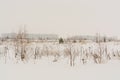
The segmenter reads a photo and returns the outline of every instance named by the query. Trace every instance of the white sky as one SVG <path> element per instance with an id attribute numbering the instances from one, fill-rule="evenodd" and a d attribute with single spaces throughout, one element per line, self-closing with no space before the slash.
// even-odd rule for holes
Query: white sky
<path id="1" fill-rule="evenodd" d="M 23 24 L 27 24 L 26 25 L 28 32 L 35 33 L 53 33 L 65 36 L 66 35 L 74 35 L 85 34 L 92 35 L 98 33 L 100 33 L 106 35 L 113 35 L 120 36 L 120 29 L 119 31 L 120 23 L 120 1 L 118 0 L 0 0 L 0 33 L 9 32 L 14 32 L 20 28 Z"/>

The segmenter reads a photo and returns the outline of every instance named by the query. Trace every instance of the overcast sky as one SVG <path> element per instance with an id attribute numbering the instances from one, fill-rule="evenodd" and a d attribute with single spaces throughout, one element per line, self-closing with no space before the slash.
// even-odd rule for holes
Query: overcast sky
<path id="1" fill-rule="evenodd" d="M 98 33 L 100 33 L 106 35 L 113 35 L 120 36 L 120 1 L 118 0 L 0 0 L 0 33 L 9 32 L 16 32 L 16 30 L 17 30 L 25 24 L 28 32 L 35 33 L 53 33 L 61 35 L 76 35 L 85 34 L 92 35 Z"/>

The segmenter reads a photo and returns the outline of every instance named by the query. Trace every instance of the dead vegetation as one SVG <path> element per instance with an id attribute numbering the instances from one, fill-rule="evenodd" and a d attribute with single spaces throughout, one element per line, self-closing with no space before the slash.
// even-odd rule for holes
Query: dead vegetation
<path id="1" fill-rule="evenodd" d="M 79 64 L 80 63 L 85 64 L 93 61 L 93 62 L 97 64 L 101 64 L 113 59 L 120 59 L 120 50 L 119 48 L 114 50 L 114 46 L 119 46 L 118 44 L 113 46 L 113 48 L 111 49 L 109 49 L 109 45 L 106 42 L 102 43 L 98 40 L 98 36 L 96 39 L 96 43 L 94 43 L 90 44 L 85 42 L 83 45 L 83 42 L 79 43 L 78 44 L 75 40 L 73 43 L 61 43 L 63 44 L 55 43 L 47 43 L 45 44 L 37 42 L 30 42 L 30 40 L 26 38 L 26 34 L 27 34 L 25 29 L 19 31 L 16 37 L 13 41 L 7 41 L 1 44 L 2 45 L 6 45 L 1 47 L 0 48 L 0 59 L 4 58 L 5 63 L 7 63 L 7 60 L 10 55 L 9 55 L 11 52 L 9 51 L 13 51 L 12 54 L 12 57 L 16 62 L 17 63 L 20 61 L 24 62 L 28 62 L 30 60 L 41 60 L 43 56 L 44 57 L 52 57 L 52 62 L 57 62 L 61 60 L 62 59 L 68 59 L 68 64 L 69 62 L 70 66 L 75 66 L 75 64 Z M 87 48 L 86 46 L 89 44 L 89 45 Z M 92 46 L 93 45 L 95 46 Z"/>

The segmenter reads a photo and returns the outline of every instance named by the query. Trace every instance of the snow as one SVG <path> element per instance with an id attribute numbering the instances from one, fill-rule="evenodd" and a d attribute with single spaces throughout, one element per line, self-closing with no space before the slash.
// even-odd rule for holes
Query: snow
<path id="1" fill-rule="evenodd" d="M 120 75 L 120 60 L 119 56 L 113 57 L 115 56 L 112 56 L 113 51 L 115 54 L 120 52 L 120 44 L 118 43 L 112 42 L 110 43 L 102 43 L 101 46 L 102 49 L 106 48 L 107 45 L 107 53 L 110 54 L 110 55 L 112 59 L 108 60 L 105 56 L 104 58 L 105 52 L 103 52 L 103 59 L 105 62 L 100 64 L 96 64 L 93 59 L 89 53 L 89 58 L 87 59 L 87 63 L 83 64 L 84 63 L 80 62 L 80 56 L 81 54 L 81 58 L 85 58 L 85 56 L 80 53 L 75 59 L 75 66 L 70 66 L 69 57 L 65 57 L 64 54 L 64 49 L 67 47 L 71 46 L 71 45 L 65 44 L 60 44 L 42 43 L 38 44 L 38 43 L 29 44 L 27 47 L 27 54 L 30 54 L 28 55 L 27 56 L 27 60 L 23 61 L 19 58 L 19 54 L 17 58 L 13 57 L 15 56 L 15 48 L 13 44 L 12 43 L 2 44 L 0 46 L 0 80 L 120 80 L 119 73 Z M 98 52 L 99 47 L 98 44 L 94 43 L 80 44 L 76 43 L 78 44 L 72 44 L 72 47 L 73 50 L 81 52 L 84 54 L 83 52 L 86 51 L 87 53 L 94 52 Z M 38 46 L 41 52 L 46 46 L 48 50 L 52 52 L 51 53 L 49 52 L 50 55 L 48 56 L 44 55 L 39 59 L 34 59 L 34 54 L 36 46 L 37 48 Z M 60 55 L 60 57 L 58 57 L 58 61 L 56 62 L 54 62 L 55 58 L 54 56 L 58 51 Z M 54 53 L 54 54 L 50 54 L 52 53 Z M 3 54 L 4 53 L 6 54 Z"/>
<path id="2" fill-rule="evenodd" d="M 27 65 L 23 64 L 13 64 L 15 65 L 8 64 L 4 65 L 0 65 L 1 66 L 0 69 L 1 80 L 120 80 L 119 73 L 120 75 L 120 61 L 111 61 L 106 64 L 95 64 L 83 65 L 72 67 L 64 65 L 55 64 L 51 64 L 51 63 L 40 65 L 42 64 L 25 64 Z"/>

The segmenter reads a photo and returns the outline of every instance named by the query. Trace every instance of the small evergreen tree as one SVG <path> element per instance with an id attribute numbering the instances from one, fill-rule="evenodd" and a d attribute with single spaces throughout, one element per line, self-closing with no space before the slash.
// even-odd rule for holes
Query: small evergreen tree
<path id="1" fill-rule="evenodd" d="M 73 39 L 73 43 L 76 43 L 78 41 L 74 40 Z"/>
<path id="2" fill-rule="evenodd" d="M 107 41 L 106 37 L 104 37 L 103 40 L 105 43 Z"/>
<path id="3" fill-rule="evenodd" d="M 63 38 L 60 38 L 59 40 L 59 44 L 64 43 L 64 42 Z"/>

